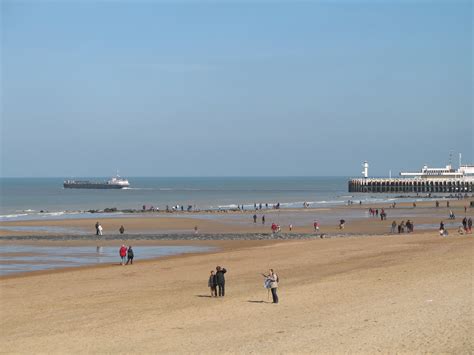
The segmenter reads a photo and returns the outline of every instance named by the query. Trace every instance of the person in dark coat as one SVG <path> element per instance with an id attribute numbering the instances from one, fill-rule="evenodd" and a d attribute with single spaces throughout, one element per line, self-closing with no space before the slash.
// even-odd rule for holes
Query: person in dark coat
<path id="1" fill-rule="evenodd" d="M 128 263 L 133 264 L 134 252 L 132 248 L 132 246 L 129 246 L 128 250 L 127 251 L 127 260 L 126 265 L 128 265 Z"/>
<path id="2" fill-rule="evenodd" d="M 211 297 L 217 297 L 217 291 L 216 287 L 217 285 L 216 280 L 216 276 L 213 270 L 211 270 L 210 275 L 208 282 L 208 286 L 210 289 L 211 293 Z"/>
<path id="3" fill-rule="evenodd" d="M 217 266 L 216 269 L 216 282 L 218 289 L 218 296 L 222 296 L 222 298 L 225 294 L 225 278 L 224 274 L 226 273 L 226 269 L 219 266 Z"/>

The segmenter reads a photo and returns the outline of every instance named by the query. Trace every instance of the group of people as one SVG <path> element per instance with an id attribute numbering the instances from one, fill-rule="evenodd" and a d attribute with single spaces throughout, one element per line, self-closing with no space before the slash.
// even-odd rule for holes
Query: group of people
<path id="1" fill-rule="evenodd" d="M 134 252 L 131 245 L 127 248 L 124 244 L 120 247 L 119 252 L 119 253 L 121 260 L 121 265 L 128 265 L 130 261 L 130 264 L 133 264 L 134 254 Z"/>
<path id="2" fill-rule="evenodd" d="M 379 210 L 377 209 L 369 208 L 369 212 L 370 216 L 374 217 L 378 217 L 379 215 Z M 384 209 L 382 208 L 380 212 L 380 219 L 382 220 L 386 220 L 386 213 Z"/>
<path id="3" fill-rule="evenodd" d="M 464 217 L 462 221 L 462 228 L 461 226 L 459 231 L 458 229 L 459 234 L 463 234 L 472 233 L 472 219 L 473 218 L 469 217 L 470 218 Z"/>
<path id="4" fill-rule="evenodd" d="M 271 228 L 273 234 L 277 233 L 281 231 L 281 229 L 280 225 L 276 224 L 277 223 L 272 223 Z M 291 227 L 292 229 L 292 226 Z"/>
<path id="5" fill-rule="evenodd" d="M 435 202 L 435 206 L 437 209 L 440 205 L 439 201 L 437 199 Z M 450 206 L 450 202 L 448 201 L 446 201 L 446 207 L 449 208 Z"/>
<path id="6" fill-rule="evenodd" d="M 211 270 L 208 282 L 208 287 L 210 288 L 211 296 L 212 297 L 224 297 L 225 295 L 225 278 L 224 274 L 228 271 L 224 268 L 217 265 L 216 270 L 217 271 Z"/>
<path id="7" fill-rule="evenodd" d="M 101 224 L 97 221 L 95 225 L 96 235 L 98 236 L 102 236 L 103 234 L 103 228 Z M 124 234 L 125 230 L 124 226 L 122 224 L 119 229 L 119 233 L 122 234 Z"/>
<path id="8" fill-rule="evenodd" d="M 397 229 L 399 234 L 407 232 L 408 233 L 412 233 L 414 230 L 414 224 L 412 221 L 408 220 L 405 222 L 406 221 L 401 221 L 401 223 L 397 225 L 397 222 L 395 221 L 392 222 L 391 227 L 391 232 L 392 234 L 396 233 Z"/>
<path id="9" fill-rule="evenodd" d="M 228 271 L 223 267 L 217 266 L 215 271 L 213 270 L 210 271 L 210 275 L 208 281 L 208 286 L 210 290 L 211 297 L 225 297 L 225 273 Z M 268 274 L 261 274 L 264 278 L 264 286 L 272 295 L 272 300 L 275 305 L 279 302 L 277 291 L 279 279 L 278 275 L 274 271 L 273 269 L 270 269 Z"/>
<path id="10" fill-rule="evenodd" d="M 261 220 L 262 224 L 264 225 L 266 220 L 265 219 L 265 215 L 262 215 Z M 254 214 L 253 217 L 253 222 L 256 223 L 257 223 L 257 218 L 258 218 L 256 214 Z"/>

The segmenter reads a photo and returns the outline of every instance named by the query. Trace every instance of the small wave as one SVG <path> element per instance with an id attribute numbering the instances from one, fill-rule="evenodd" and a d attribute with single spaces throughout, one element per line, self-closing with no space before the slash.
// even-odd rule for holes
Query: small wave
<path id="1" fill-rule="evenodd" d="M 28 214 L 24 213 L 22 214 L 14 214 L 4 215 L 0 215 L 0 219 L 9 219 L 21 217 L 26 216 L 28 216 Z"/>
<path id="2" fill-rule="evenodd" d="M 156 190 L 155 188 L 151 188 L 137 187 L 125 187 L 120 190 Z"/>
<path id="3" fill-rule="evenodd" d="M 218 208 L 221 209 L 234 209 L 239 208 L 239 205 L 233 204 L 229 204 L 231 205 L 219 205 Z"/>
<path id="4" fill-rule="evenodd" d="M 39 215 L 47 217 L 52 216 L 60 216 L 65 214 L 67 212 L 63 211 L 59 211 L 61 212 L 44 212 Z"/>
<path id="5" fill-rule="evenodd" d="M 335 200 L 331 200 L 327 201 L 325 200 L 321 200 L 323 201 L 318 201 L 314 203 L 317 204 L 345 204 L 346 202 L 347 201 Z"/>

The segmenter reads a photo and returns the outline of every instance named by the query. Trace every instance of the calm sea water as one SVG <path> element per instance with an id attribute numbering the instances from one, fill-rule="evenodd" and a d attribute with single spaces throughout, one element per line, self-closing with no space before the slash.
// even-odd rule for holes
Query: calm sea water
<path id="1" fill-rule="evenodd" d="M 250 210 L 255 203 L 272 204 L 279 202 L 282 208 L 303 208 L 303 202 L 308 202 L 311 207 L 316 207 L 345 204 L 349 199 L 356 201 L 382 201 L 393 200 L 393 196 L 351 194 L 347 192 L 347 177 L 251 177 L 161 178 L 129 177 L 131 187 L 127 189 L 113 190 L 63 189 L 63 178 L 0 178 L 0 221 L 43 218 L 73 218 L 82 211 L 110 208 L 125 209 L 141 209 L 143 205 L 157 207 L 161 209 L 177 205 L 194 206 L 198 209 L 208 209 L 231 208 L 241 204 Z M 95 180 L 105 180 L 105 178 L 89 178 Z"/>

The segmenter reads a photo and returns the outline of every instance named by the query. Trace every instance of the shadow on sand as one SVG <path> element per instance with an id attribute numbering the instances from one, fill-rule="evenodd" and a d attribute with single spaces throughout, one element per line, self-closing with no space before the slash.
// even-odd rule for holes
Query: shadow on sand
<path id="1" fill-rule="evenodd" d="M 208 298 L 213 298 L 209 295 L 195 295 L 195 297 Z"/>
<path id="2" fill-rule="evenodd" d="M 247 300 L 248 303 L 273 303 L 271 302 L 261 300 L 257 301 L 258 300 Z"/>

